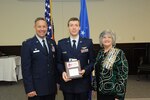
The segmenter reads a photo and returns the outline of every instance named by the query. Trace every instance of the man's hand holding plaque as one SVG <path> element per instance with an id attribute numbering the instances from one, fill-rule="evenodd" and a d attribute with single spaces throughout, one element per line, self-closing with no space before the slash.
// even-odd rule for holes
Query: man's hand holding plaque
<path id="1" fill-rule="evenodd" d="M 62 75 L 63 80 L 66 82 L 71 81 L 69 80 L 73 80 L 68 77 L 66 72 L 63 72 Z"/>
<path id="2" fill-rule="evenodd" d="M 73 61 L 65 62 L 66 74 L 68 79 L 70 79 L 81 78 L 82 76 L 85 72 L 85 70 L 81 70 L 80 61 L 78 60 Z"/>

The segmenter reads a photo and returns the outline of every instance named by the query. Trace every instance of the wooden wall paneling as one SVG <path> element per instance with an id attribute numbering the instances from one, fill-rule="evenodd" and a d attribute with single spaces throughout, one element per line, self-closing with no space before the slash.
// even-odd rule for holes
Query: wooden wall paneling
<path id="1" fill-rule="evenodd" d="M 144 63 L 150 63 L 150 43 L 117 43 L 116 47 L 122 49 L 124 52 L 128 61 L 129 67 L 129 74 L 135 74 L 133 75 L 137 74 L 137 67 L 139 63 L 139 59 L 140 57 L 144 57 L 145 58 Z M 0 51 L 6 54 L 7 55 L 15 55 L 20 56 L 21 50 L 21 46 L 0 46 Z M 97 55 L 99 50 L 101 49 L 99 44 L 94 44 L 94 46 L 95 58 Z"/>

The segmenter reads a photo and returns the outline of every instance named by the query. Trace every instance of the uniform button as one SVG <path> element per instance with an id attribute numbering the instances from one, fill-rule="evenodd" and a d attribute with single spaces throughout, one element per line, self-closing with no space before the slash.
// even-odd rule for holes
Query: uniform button
<path id="1" fill-rule="evenodd" d="M 47 72 L 50 73 L 50 71 Z"/>

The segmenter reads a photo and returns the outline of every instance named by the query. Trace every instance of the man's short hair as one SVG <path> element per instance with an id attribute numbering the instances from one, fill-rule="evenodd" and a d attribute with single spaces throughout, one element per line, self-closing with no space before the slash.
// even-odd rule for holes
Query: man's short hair
<path id="1" fill-rule="evenodd" d="M 68 20 L 68 24 L 67 24 L 69 27 L 69 22 L 72 21 L 78 21 L 79 22 L 79 26 L 80 26 L 80 22 L 78 18 L 76 17 L 72 17 Z"/>
<path id="2" fill-rule="evenodd" d="M 46 22 L 47 23 L 46 19 L 42 17 L 39 17 L 35 19 L 35 25 L 37 21 L 42 20 Z"/>

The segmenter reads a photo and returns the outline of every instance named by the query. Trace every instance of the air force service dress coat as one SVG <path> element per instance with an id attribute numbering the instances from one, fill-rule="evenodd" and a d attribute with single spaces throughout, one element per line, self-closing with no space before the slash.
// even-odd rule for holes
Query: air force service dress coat
<path id="1" fill-rule="evenodd" d="M 81 69 L 85 69 L 85 74 L 84 72 L 83 78 L 76 79 L 70 80 L 72 81 L 64 82 L 64 81 L 60 75 L 60 79 L 61 77 L 60 84 L 60 88 L 63 92 L 72 93 L 80 93 L 89 91 L 90 87 L 91 80 L 90 80 L 92 69 L 93 71 L 93 66 L 95 61 L 94 57 L 93 44 L 91 39 L 83 38 L 80 37 L 79 40 L 77 48 L 77 49 L 75 52 L 73 49 L 70 42 L 70 38 L 66 38 L 59 41 L 58 42 L 58 50 L 57 54 L 58 54 L 57 58 L 58 60 L 57 65 L 58 63 L 57 67 L 61 75 L 62 75 L 62 72 L 66 71 L 65 68 L 64 62 L 68 62 L 70 58 L 71 58 L 75 59 L 80 60 L 81 68 Z"/>
<path id="2" fill-rule="evenodd" d="M 46 52 L 39 41 L 35 35 L 34 37 L 27 40 L 22 43 L 21 56 L 22 69 L 23 79 L 25 89 L 26 93 L 28 93 L 32 91 L 36 91 L 38 96 L 41 96 L 56 93 L 56 62 L 55 64 L 56 56 L 56 45 L 55 41 L 51 40 L 52 39 L 47 39 L 47 42 L 49 50 L 49 54 L 46 53 Z"/>

